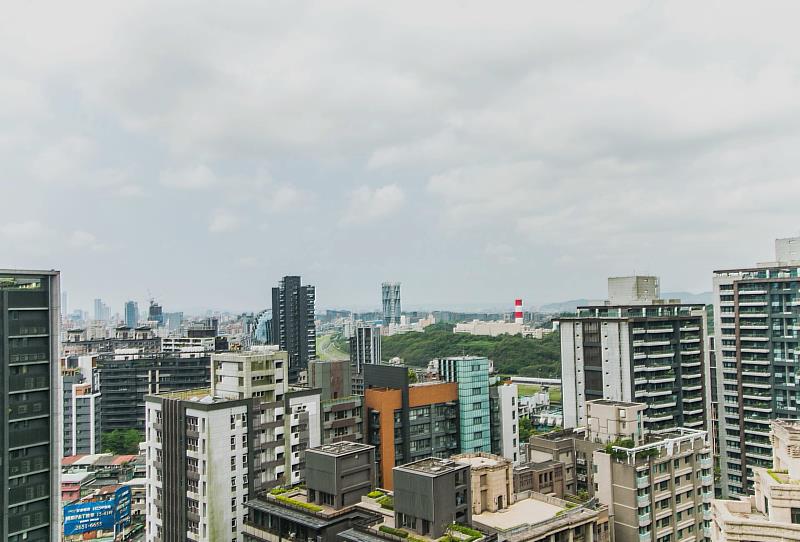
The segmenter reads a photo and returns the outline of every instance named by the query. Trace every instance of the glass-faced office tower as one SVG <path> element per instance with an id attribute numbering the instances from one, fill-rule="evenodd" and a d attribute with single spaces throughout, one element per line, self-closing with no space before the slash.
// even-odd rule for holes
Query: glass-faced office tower
<path id="1" fill-rule="evenodd" d="M 60 418 L 61 403 L 58 349 L 59 327 L 59 271 L 0 270 L 0 369 L 2 373 L 0 399 L 0 416 L 2 420 L 0 436 L 1 485 L 0 490 L 0 539 L 11 542 L 42 542 L 60 539 L 60 461 L 62 453 Z"/>

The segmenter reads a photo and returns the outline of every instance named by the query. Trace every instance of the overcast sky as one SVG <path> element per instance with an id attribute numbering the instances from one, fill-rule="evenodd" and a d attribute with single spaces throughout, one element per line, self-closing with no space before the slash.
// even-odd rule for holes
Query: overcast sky
<path id="1" fill-rule="evenodd" d="M 284 274 L 298 274 L 317 286 L 318 307 L 378 307 L 381 280 L 402 281 L 404 306 L 480 306 L 524 297 L 528 306 L 578 297 L 603 298 L 607 275 L 659 274 L 665 291 L 709 291 L 712 269 L 751 264 L 771 258 L 773 238 L 800 234 L 800 5 L 796 2 L 518 2 L 288 2 L 14 2 L 5 6 L 0 24 L 0 267 L 61 268 L 70 306 L 88 308 L 98 295 L 119 311 L 125 298 L 144 300 L 150 291 L 170 309 L 258 309 L 269 305 L 268 290 Z"/>

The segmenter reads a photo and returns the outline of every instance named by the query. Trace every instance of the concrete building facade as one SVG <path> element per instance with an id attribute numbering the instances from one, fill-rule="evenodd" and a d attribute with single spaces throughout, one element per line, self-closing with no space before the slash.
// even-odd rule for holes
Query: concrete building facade
<path id="1" fill-rule="evenodd" d="M 361 502 L 361 497 L 371 491 L 374 486 L 375 469 L 374 446 L 350 442 L 340 442 L 309 449 L 306 453 L 306 473 L 305 480 L 308 502 L 330 506 L 338 510 Z"/>
<path id="2" fill-rule="evenodd" d="M 740 500 L 713 500 L 712 542 L 748 542 L 754 540 L 761 542 L 783 542 L 789 540 L 800 540 L 800 422 L 785 420 L 773 420 L 771 428 L 771 439 L 773 454 L 773 468 L 754 467 L 755 489 L 754 495 Z"/>
<path id="3" fill-rule="evenodd" d="M 516 464 L 520 462 L 519 449 L 518 390 L 517 384 L 502 382 L 489 387 L 490 407 L 490 421 L 491 449 L 492 453 L 507 458 Z"/>
<path id="4" fill-rule="evenodd" d="M 469 525 L 472 517 L 471 504 L 470 465 L 444 459 L 426 458 L 394 468 L 395 489 L 394 494 L 395 526 L 435 539 L 444 535 L 451 524 Z"/>
<path id="5" fill-rule="evenodd" d="M 93 391 L 92 383 L 86 381 L 78 367 L 62 371 L 64 405 L 63 410 L 63 419 L 64 443 L 63 456 L 100 453 L 102 445 L 101 412 L 101 393 Z"/>
<path id="6" fill-rule="evenodd" d="M 510 506 L 514 502 L 513 465 L 510 460 L 498 455 L 480 452 L 476 453 L 454 455 L 450 459 L 459 463 L 469 465 L 470 469 L 471 504 L 473 516 L 486 512 L 496 512 Z"/>

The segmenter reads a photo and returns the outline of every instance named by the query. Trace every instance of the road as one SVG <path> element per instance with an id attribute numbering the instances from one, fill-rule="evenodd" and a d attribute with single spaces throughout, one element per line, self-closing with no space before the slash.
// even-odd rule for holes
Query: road
<path id="1" fill-rule="evenodd" d="M 337 361 L 348 360 L 350 359 L 349 354 L 338 349 L 334 341 L 336 334 L 317 335 L 317 359 L 324 361 Z"/>

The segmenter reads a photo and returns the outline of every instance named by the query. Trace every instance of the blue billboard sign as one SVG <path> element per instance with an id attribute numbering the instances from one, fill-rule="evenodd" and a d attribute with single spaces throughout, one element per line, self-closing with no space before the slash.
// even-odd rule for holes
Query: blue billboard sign
<path id="1" fill-rule="evenodd" d="M 131 512 L 131 504 L 132 500 L 131 493 L 131 488 L 128 486 L 119 487 L 115 492 L 114 504 L 115 506 L 115 523 L 124 522 L 130 518 Z"/>
<path id="2" fill-rule="evenodd" d="M 79 534 L 99 530 L 113 530 L 115 521 L 114 523 L 115 508 L 113 499 L 108 501 L 77 503 L 69 505 L 64 507 L 64 534 L 67 535 Z"/>
<path id="3" fill-rule="evenodd" d="M 86 502 L 71 504 L 64 507 L 64 535 L 72 535 L 101 530 L 114 531 L 115 525 L 124 524 L 130 522 L 131 504 L 131 490 L 129 486 L 123 486 L 116 490 L 113 498 L 103 501 Z"/>

